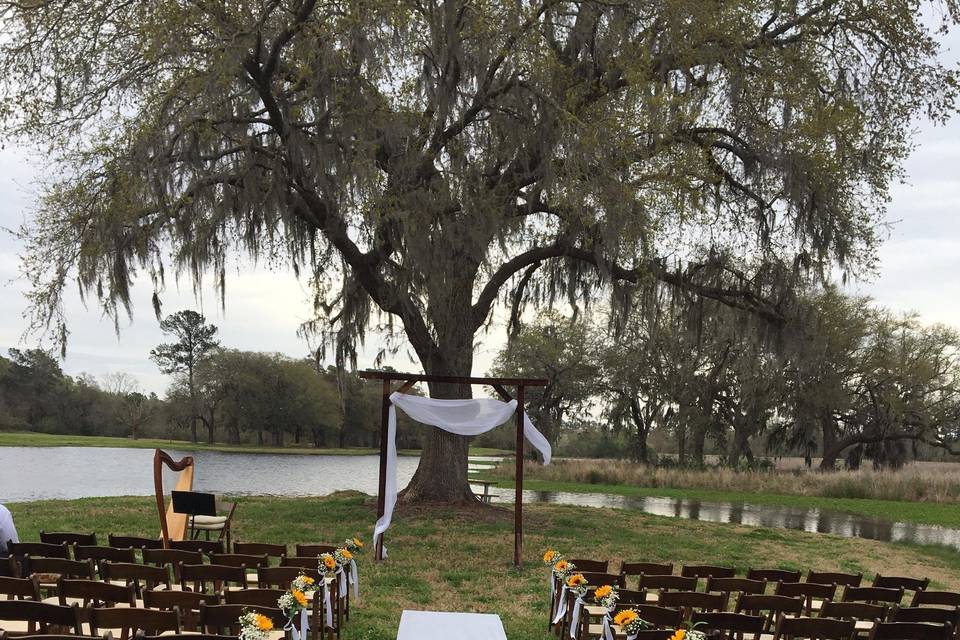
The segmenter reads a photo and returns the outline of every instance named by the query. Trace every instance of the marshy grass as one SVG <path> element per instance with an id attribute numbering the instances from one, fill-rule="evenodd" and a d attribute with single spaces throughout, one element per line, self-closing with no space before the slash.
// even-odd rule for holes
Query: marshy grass
<path id="1" fill-rule="evenodd" d="M 698 489 L 723 492 L 780 494 L 828 498 L 863 499 L 940 503 L 960 503 L 960 463 L 917 462 L 897 471 L 879 471 L 868 470 L 824 472 L 791 466 L 768 471 L 738 471 L 722 468 L 693 469 L 657 467 L 621 460 L 592 459 L 588 460 L 559 460 L 546 467 L 529 461 L 525 465 L 525 478 L 550 482 L 572 482 L 587 485 L 616 485 L 671 489 Z M 513 462 L 504 462 L 491 473 L 496 477 L 513 478 Z"/>

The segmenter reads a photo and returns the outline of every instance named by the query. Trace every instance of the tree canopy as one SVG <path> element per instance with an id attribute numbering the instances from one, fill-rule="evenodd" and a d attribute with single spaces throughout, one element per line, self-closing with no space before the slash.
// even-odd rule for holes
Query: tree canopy
<path id="1" fill-rule="evenodd" d="M 23 232 L 35 324 L 53 327 L 64 344 L 63 290 L 74 279 L 112 314 L 129 305 L 132 278 L 146 271 L 159 291 L 170 266 L 197 279 L 210 273 L 224 292 L 227 260 L 238 253 L 288 265 L 312 281 L 318 318 L 308 329 L 328 330 L 341 362 L 355 358 L 355 345 L 378 315 L 404 338 L 428 373 L 464 375 L 472 369 L 474 335 L 489 322 L 497 301 L 509 301 L 518 315 L 524 304 L 564 299 L 580 307 L 606 288 L 623 310 L 637 285 L 654 280 L 781 322 L 796 281 L 870 266 L 889 187 L 910 144 L 908 123 L 918 114 L 942 120 L 954 109 L 957 73 L 939 65 L 936 31 L 922 20 L 917 3 L 904 0 L 740 0 L 527 1 L 514 3 L 276 0 L 217 3 L 60 1 L 34 3 L 0 1 L 0 109 L 7 134 L 47 144 L 56 167 L 36 213 Z M 467 497 L 465 440 L 438 432 L 428 443 L 409 494 L 437 498 Z M 957 0 L 930 3 L 945 28 L 958 18 Z M 463 395 L 469 390 L 433 387 L 434 395 Z"/>

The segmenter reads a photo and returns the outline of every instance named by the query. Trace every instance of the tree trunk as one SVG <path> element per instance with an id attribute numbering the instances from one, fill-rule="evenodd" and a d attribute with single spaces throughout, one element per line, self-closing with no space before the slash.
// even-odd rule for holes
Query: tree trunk
<path id="1" fill-rule="evenodd" d="M 837 433 L 836 426 L 831 417 L 821 418 L 823 456 L 820 465 L 821 471 L 831 471 L 835 470 L 837 459 L 844 448 L 837 447 Z"/>
<path id="2" fill-rule="evenodd" d="M 442 429 L 431 427 L 426 430 L 423 440 L 423 448 L 418 468 L 400 499 L 405 503 L 428 502 L 441 502 L 455 504 L 465 504 L 479 502 L 468 483 L 467 462 L 470 438 L 452 434 Z M 455 314 L 448 310 L 448 316 L 443 324 L 444 332 L 438 341 L 440 347 L 436 349 L 417 349 L 425 372 L 429 375 L 470 376 L 472 371 L 473 351 L 473 333 L 467 318 L 451 319 Z M 459 385 L 431 383 L 429 387 L 431 397 L 451 399 L 472 397 L 472 385 Z M 469 311 L 470 287 L 458 289 L 456 284 L 451 284 L 452 291 L 461 296 L 466 292 L 466 300 L 451 301 L 450 309 L 462 309 Z"/>

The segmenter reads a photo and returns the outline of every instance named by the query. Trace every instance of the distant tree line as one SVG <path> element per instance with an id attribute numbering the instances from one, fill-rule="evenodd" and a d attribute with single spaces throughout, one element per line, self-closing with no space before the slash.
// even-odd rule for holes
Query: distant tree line
<path id="1" fill-rule="evenodd" d="M 549 436 L 567 455 L 597 455 L 595 444 L 599 438 L 606 444 L 605 455 L 622 455 L 649 462 L 658 461 L 650 442 L 658 441 L 664 461 L 702 467 L 708 454 L 718 455 L 722 463 L 735 467 L 754 465 L 757 454 L 803 456 L 811 466 L 815 457 L 824 470 L 843 464 L 856 469 L 867 458 L 876 467 L 898 467 L 911 458 L 960 454 L 960 336 L 952 327 L 922 324 L 916 316 L 895 314 L 871 304 L 870 299 L 846 296 L 830 288 L 805 296 L 792 304 L 790 321 L 779 327 L 725 306 L 673 296 L 657 286 L 634 296 L 624 321 L 613 324 L 546 313 L 518 331 L 500 353 L 493 373 L 545 377 L 549 383 L 541 390 L 531 390 L 530 411 Z"/>
<path id="2" fill-rule="evenodd" d="M 216 340 L 217 327 L 205 323 L 204 316 L 192 311 L 182 311 L 165 318 L 160 327 L 175 340 L 156 347 L 150 355 L 172 379 L 164 398 L 143 393 L 134 378 L 124 373 L 111 374 L 99 381 L 86 374 L 74 377 L 64 374 L 56 357 L 42 350 L 10 350 L 8 358 L 0 357 L 0 430 L 19 430 L 61 434 L 172 438 L 196 441 L 325 447 L 379 446 L 381 386 L 334 367 L 318 367 L 314 358 L 291 358 L 282 354 L 241 351 L 225 348 Z M 415 449 L 420 443 L 421 430 L 404 420 L 398 434 L 398 447 Z"/>

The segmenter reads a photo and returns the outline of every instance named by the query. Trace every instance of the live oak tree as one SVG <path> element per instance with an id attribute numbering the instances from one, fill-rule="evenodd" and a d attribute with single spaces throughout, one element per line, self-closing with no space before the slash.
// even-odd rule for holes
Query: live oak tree
<path id="1" fill-rule="evenodd" d="M 166 374 L 181 375 L 188 394 L 191 413 L 189 424 L 193 443 L 197 441 L 197 421 L 201 418 L 198 401 L 196 373 L 199 366 L 219 344 L 215 337 L 218 330 L 215 325 L 207 324 L 203 315 L 191 310 L 183 310 L 168 316 L 160 322 L 160 327 L 163 332 L 176 338 L 176 342 L 160 344 L 150 352 L 151 359 L 155 361 L 162 372 Z M 213 425 L 208 421 L 208 442 L 212 443 L 214 439 Z"/>
<path id="2" fill-rule="evenodd" d="M 515 308 L 563 298 L 578 306 L 612 291 L 615 308 L 626 305 L 636 284 L 655 279 L 781 323 L 792 285 L 840 266 L 850 272 L 870 265 L 887 192 L 909 147 L 909 122 L 919 114 L 940 120 L 953 110 L 957 75 L 938 65 L 936 31 L 921 21 L 919 4 L 905 0 L 739 0 L 520 1 L 236 0 L 229 2 L 77 0 L 1 1 L 0 6 L 0 105 L 7 135 L 46 147 L 54 167 L 23 238 L 34 322 L 67 341 L 62 292 L 74 280 L 114 315 L 129 305 L 131 285 L 139 272 L 152 278 L 159 294 L 169 267 L 198 279 L 210 273 L 223 291 L 227 261 L 239 254 L 288 265 L 312 283 L 318 317 L 308 328 L 332 337 L 340 361 L 355 359 L 355 346 L 372 322 L 396 330 L 391 349 L 405 339 L 427 373 L 464 375 L 472 370 L 475 336 L 489 324 L 499 301 Z M 407 499 L 469 500 L 465 439 L 432 429 Z M 958 16 L 958 0 L 942 0 L 929 13 L 951 26 Z M 432 386 L 436 397 L 464 396 L 470 389 Z"/>

